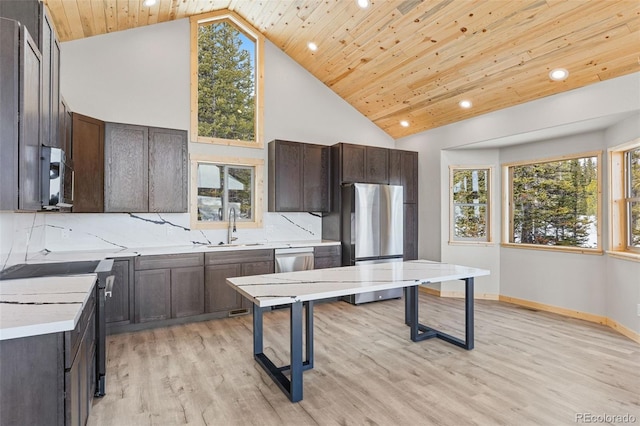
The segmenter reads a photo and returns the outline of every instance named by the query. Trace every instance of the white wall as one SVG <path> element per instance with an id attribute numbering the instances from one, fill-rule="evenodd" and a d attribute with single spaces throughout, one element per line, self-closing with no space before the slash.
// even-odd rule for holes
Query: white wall
<path id="1" fill-rule="evenodd" d="M 619 323 L 627 326 L 640 333 L 640 317 L 637 310 L 640 305 L 640 262 L 606 256 L 606 265 L 607 286 L 606 291 L 606 308 L 608 316 Z M 640 112 L 639 112 L 605 131 L 605 140 L 608 148 L 616 146 L 640 138 Z"/>
<path id="2" fill-rule="evenodd" d="M 537 251 L 533 250 L 502 248 L 493 251 L 486 247 L 461 247 L 448 245 L 448 176 L 448 165 L 467 161 L 476 163 L 474 156 L 483 160 L 492 160 L 497 172 L 502 162 L 516 159 L 531 160 L 594 149 L 605 150 L 610 146 L 640 137 L 640 73 L 635 73 L 557 95 L 544 98 L 396 140 L 396 148 L 419 151 L 419 218 L 419 257 L 436 260 L 451 261 L 476 260 L 475 266 L 484 267 L 499 273 L 499 286 L 500 294 L 609 317 L 638 333 L 640 328 L 635 306 L 640 302 L 639 288 L 640 263 L 611 258 L 607 255 L 599 256 Z M 529 144 L 501 149 L 500 145 L 525 141 Z M 479 148 L 482 144 L 497 147 L 484 153 Z M 603 241 L 607 241 L 607 228 L 603 227 Z M 499 159 L 490 151 L 499 149 Z M 500 205 L 501 201 L 494 198 L 493 205 Z M 605 184 L 603 197 L 606 202 L 607 193 Z M 462 148 L 475 149 L 465 154 Z M 495 283 L 485 288 L 495 289 Z M 578 137 L 586 128 L 589 132 Z"/>
<path id="3" fill-rule="evenodd" d="M 190 129 L 190 44 L 189 19 L 182 19 L 165 23 L 62 43 L 61 92 L 73 111 L 107 121 L 183 129 Z M 263 158 L 265 162 L 264 227 L 260 230 L 239 230 L 240 241 L 317 240 L 321 238 L 321 218 L 306 213 L 284 214 L 266 212 L 267 194 L 267 157 L 266 142 L 276 138 L 323 144 L 333 144 L 341 141 L 394 148 L 394 140 L 272 44 L 266 41 L 264 65 L 265 150 L 196 143 L 189 143 L 189 153 L 240 157 Z M 125 214 L 38 214 L 46 224 L 47 237 L 42 246 L 50 250 L 104 249 L 121 246 L 141 247 L 223 241 L 227 231 L 189 231 L 189 214 L 144 214 L 132 216 Z M 4 229 L 11 227 L 15 217 L 10 214 L 0 218 Z M 12 244 L 7 244 L 7 248 L 2 247 L 3 258 L 11 250 Z"/>

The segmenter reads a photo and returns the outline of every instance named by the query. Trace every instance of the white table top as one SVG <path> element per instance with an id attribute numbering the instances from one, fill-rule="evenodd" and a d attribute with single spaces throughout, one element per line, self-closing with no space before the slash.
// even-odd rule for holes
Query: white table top
<path id="1" fill-rule="evenodd" d="M 0 341 L 4 340 L 74 330 L 96 281 L 96 274 L 48 277 L 0 281 Z"/>
<path id="2" fill-rule="evenodd" d="M 489 275 L 491 271 L 470 267 L 440 263 L 424 260 L 369 264 L 335 268 L 228 278 L 227 283 L 257 305 L 263 307 L 285 304 L 301 301 L 307 301 L 389 289 Z"/>

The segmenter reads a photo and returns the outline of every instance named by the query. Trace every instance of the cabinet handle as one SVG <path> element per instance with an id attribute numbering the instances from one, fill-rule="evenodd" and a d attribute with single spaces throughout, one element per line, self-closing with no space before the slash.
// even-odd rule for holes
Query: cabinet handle
<path id="1" fill-rule="evenodd" d="M 111 298 L 112 296 L 112 291 L 115 278 L 115 275 L 111 275 L 106 278 L 105 283 L 105 298 L 107 297 Z"/>

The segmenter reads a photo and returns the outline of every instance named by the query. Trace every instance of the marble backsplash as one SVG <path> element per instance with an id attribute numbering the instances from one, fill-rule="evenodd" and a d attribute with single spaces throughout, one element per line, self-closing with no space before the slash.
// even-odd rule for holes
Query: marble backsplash
<path id="1" fill-rule="evenodd" d="M 18 263 L 22 263 L 32 255 L 44 250 L 55 252 L 86 250 L 99 250 L 189 245 L 194 244 L 216 244 L 227 241 L 227 230 L 191 230 L 189 213 L 143 213 L 77 214 L 50 212 L 24 213 L 0 212 L 0 256 L 2 268 Z M 322 229 L 322 221 L 320 215 L 313 213 L 263 213 L 263 227 L 256 229 L 238 229 L 234 235 L 238 238 L 234 243 L 241 243 L 295 241 L 317 241 L 321 239 Z"/>

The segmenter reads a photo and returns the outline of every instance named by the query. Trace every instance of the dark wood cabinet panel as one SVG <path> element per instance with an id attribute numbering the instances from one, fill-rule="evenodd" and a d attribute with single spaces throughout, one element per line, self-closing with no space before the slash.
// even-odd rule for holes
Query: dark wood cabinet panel
<path id="1" fill-rule="evenodd" d="M 204 313 L 204 269 L 201 265 L 196 267 L 182 268 L 176 268 L 171 270 L 171 314 L 172 318 L 180 318 Z"/>
<path id="2" fill-rule="evenodd" d="M 329 210 L 329 191 L 330 167 L 329 158 L 330 148 L 327 146 L 280 140 L 276 140 L 269 143 L 268 147 L 269 157 L 269 179 L 268 183 L 269 211 L 296 212 L 325 212 Z"/>
<path id="3" fill-rule="evenodd" d="M 171 269 L 158 269 L 156 270 L 135 271 L 135 320 L 137 323 L 167 319 L 171 317 Z"/>
<path id="4" fill-rule="evenodd" d="M 205 266 L 218 265 L 222 265 L 235 263 L 258 262 L 274 262 L 274 249 L 258 249 L 256 250 L 246 250 L 240 251 L 240 250 L 217 252 L 213 252 L 205 253 L 204 256 Z"/>
<path id="5" fill-rule="evenodd" d="M 341 183 L 349 183 L 366 182 L 366 147 L 362 145 L 343 144 L 341 146 L 341 162 L 340 166 L 341 172 Z"/>
<path id="6" fill-rule="evenodd" d="M 188 168 L 187 153 L 188 147 L 187 132 L 183 130 L 177 130 L 157 128 L 149 128 L 148 181 L 148 212 L 188 212 L 187 196 L 188 192 Z"/>
<path id="7" fill-rule="evenodd" d="M 37 210 L 41 209 L 40 178 L 40 148 L 42 141 L 41 127 L 42 113 L 42 58 L 37 46 L 24 27 L 20 30 L 22 35 L 20 55 L 21 67 L 19 118 L 19 203 L 19 210 Z"/>
<path id="8" fill-rule="evenodd" d="M 114 276 L 114 282 L 111 295 L 105 299 L 105 319 L 107 323 L 129 323 L 131 319 L 130 312 L 131 305 L 130 302 L 130 260 L 115 260 L 113 265 L 112 272 Z"/>
<path id="9" fill-rule="evenodd" d="M 42 134 L 41 139 L 43 145 L 52 146 L 51 123 L 51 104 L 52 100 L 51 93 L 51 54 L 53 41 L 55 37 L 53 27 L 45 11 L 41 21 L 41 36 L 40 51 L 42 58 L 42 86 L 41 90 L 42 112 L 41 117 L 42 121 L 41 126 L 41 130 Z"/>
<path id="10" fill-rule="evenodd" d="M 330 149 L 326 146 L 310 144 L 303 144 L 303 207 L 302 211 L 313 212 L 324 212 L 329 211 L 330 199 L 329 178 L 330 180 L 330 164 L 329 159 Z"/>
<path id="11" fill-rule="evenodd" d="M 11 19 L 20 22 L 28 31 L 36 43 L 39 50 L 42 48 L 42 35 L 41 31 L 42 27 L 42 21 L 44 13 L 44 4 L 37 0 L 2 0 L 0 3 L 0 17 Z"/>
<path id="12" fill-rule="evenodd" d="M 104 204 L 105 212 L 148 212 L 148 160 L 149 134 L 148 127 L 114 123 L 105 123 L 105 167 L 104 171 L 105 187 L 105 199 Z"/>
<path id="13" fill-rule="evenodd" d="M 418 153 L 411 151 L 391 150 L 389 154 L 389 184 L 400 185 L 404 186 L 403 197 L 405 203 L 416 203 L 418 198 Z"/>
<path id="14" fill-rule="evenodd" d="M 73 128 L 72 137 L 74 172 L 74 193 L 73 212 L 104 212 L 104 142 L 105 122 L 75 113 L 72 113 L 72 124 Z"/>
<path id="15" fill-rule="evenodd" d="M 418 208 L 417 204 L 405 204 L 404 207 L 404 257 L 403 255 L 404 260 L 413 260 L 418 259 Z"/>
<path id="16" fill-rule="evenodd" d="M 155 255 L 141 256 L 135 258 L 135 269 L 138 270 L 154 269 L 173 268 L 181 268 L 185 267 L 202 266 L 204 261 L 204 253 L 188 253 L 186 254 L 177 254 Z"/>
<path id="17" fill-rule="evenodd" d="M 269 211 L 278 211 L 282 212 L 293 211 L 303 211 L 303 148 L 302 143 L 278 140 L 268 143 L 269 157 Z"/>
<path id="18" fill-rule="evenodd" d="M 205 267 L 205 312 L 209 313 L 223 311 L 230 311 L 242 308 L 242 302 L 239 293 L 225 283 L 227 278 L 237 277 L 242 275 L 242 264 L 236 262 L 235 264 L 219 265 Z"/>
<path id="19" fill-rule="evenodd" d="M 388 156 L 389 150 L 385 148 L 374 147 L 366 146 L 366 167 L 365 182 L 376 184 L 387 184 L 389 180 L 388 175 Z"/>
<path id="20" fill-rule="evenodd" d="M 51 146 L 63 149 L 66 152 L 64 145 L 64 140 L 60 135 L 59 127 L 60 105 L 60 42 L 54 37 L 51 49 L 51 66 L 50 75 L 51 83 L 50 122 L 50 140 Z"/>
<path id="21" fill-rule="evenodd" d="M 18 172 L 19 146 L 18 140 L 19 130 L 19 123 L 17 118 L 19 113 L 20 33 L 20 27 L 16 21 L 0 18 L 0 183 L 0 210 L 18 210 L 19 189 Z M 0 10 L 2 10 L 2 2 L 0 2 Z"/>
<path id="22" fill-rule="evenodd" d="M 322 269 L 342 266 L 342 262 L 341 255 L 331 256 L 314 258 L 314 269 Z"/>

